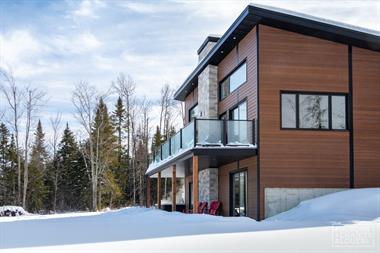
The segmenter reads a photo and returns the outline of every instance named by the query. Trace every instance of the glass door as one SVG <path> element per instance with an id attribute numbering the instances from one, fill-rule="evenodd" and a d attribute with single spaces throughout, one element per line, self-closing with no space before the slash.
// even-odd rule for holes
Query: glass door
<path id="1" fill-rule="evenodd" d="M 242 172 L 233 173 L 231 176 L 231 191 L 232 197 L 231 204 L 231 215 L 234 216 L 246 216 L 247 214 L 247 172 L 245 171 L 240 171 Z"/>

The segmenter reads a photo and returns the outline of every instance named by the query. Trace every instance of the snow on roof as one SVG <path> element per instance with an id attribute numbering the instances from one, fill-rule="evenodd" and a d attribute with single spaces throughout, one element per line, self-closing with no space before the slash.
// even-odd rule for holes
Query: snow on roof
<path id="1" fill-rule="evenodd" d="M 380 36 L 380 31 L 370 29 L 359 26 L 355 26 L 350 24 L 345 23 L 329 19 L 315 16 L 304 13 L 294 11 L 287 9 L 259 4 L 250 4 L 250 6 L 256 7 L 281 13 L 306 19 L 331 25 L 343 28 L 357 31 L 374 35 L 379 36 Z"/>

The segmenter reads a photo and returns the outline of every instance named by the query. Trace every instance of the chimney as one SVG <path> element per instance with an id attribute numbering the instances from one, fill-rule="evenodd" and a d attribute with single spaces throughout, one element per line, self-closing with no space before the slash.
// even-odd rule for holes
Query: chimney
<path id="1" fill-rule="evenodd" d="M 205 40 L 200 47 L 197 52 L 198 54 L 198 62 L 201 62 L 211 50 L 218 41 L 220 38 L 220 36 L 216 35 L 209 35 Z"/>

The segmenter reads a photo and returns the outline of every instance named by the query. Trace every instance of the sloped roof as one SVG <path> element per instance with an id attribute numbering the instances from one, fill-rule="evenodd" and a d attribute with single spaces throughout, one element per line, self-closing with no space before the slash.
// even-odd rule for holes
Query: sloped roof
<path id="1" fill-rule="evenodd" d="M 198 76 L 208 64 L 217 65 L 254 26 L 258 24 L 262 24 L 299 33 L 324 39 L 368 49 L 380 52 L 380 32 L 329 20 L 295 12 L 279 8 L 264 6 L 262 5 L 252 4 L 247 6 L 240 15 L 218 41 L 211 51 L 208 54 L 196 67 L 176 92 L 173 97 L 177 100 L 183 101 L 188 94 L 196 87 L 198 80 Z"/>

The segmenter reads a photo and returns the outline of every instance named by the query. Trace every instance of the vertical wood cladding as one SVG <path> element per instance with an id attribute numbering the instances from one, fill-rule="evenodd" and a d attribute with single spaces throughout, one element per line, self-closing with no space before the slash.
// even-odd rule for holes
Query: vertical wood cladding
<path id="1" fill-rule="evenodd" d="M 189 121 L 189 111 L 194 105 L 198 103 L 198 87 L 196 87 L 185 99 L 185 126 Z"/>
<path id="2" fill-rule="evenodd" d="M 260 24 L 259 33 L 259 57 L 260 135 L 260 160 L 261 186 L 260 190 L 261 218 L 264 214 L 264 199 L 263 193 L 265 187 L 311 188 L 316 187 L 349 187 L 349 131 L 280 130 L 280 90 L 287 90 L 331 92 L 343 92 L 348 93 L 348 54 L 347 45 L 332 42 L 266 26 Z"/>
<path id="3" fill-rule="evenodd" d="M 380 187 L 380 95 L 380 53 L 368 50 L 352 47 L 353 91 L 353 118 L 354 130 L 353 134 L 354 142 L 354 180 L 354 187 Z"/>
<path id="4" fill-rule="evenodd" d="M 256 194 L 256 187 L 257 179 L 256 175 L 257 163 L 257 156 L 238 161 L 240 166 L 238 168 L 238 162 L 234 162 L 220 167 L 219 170 L 219 182 L 218 186 L 219 190 L 218 197 L 219 195 L 219 201 L 222 202 L 223 207 L 222 214 L 224 216 L 230 216 L 230 175 L 231 173 L 240 169 L 247 169 L 247 205 L 247 215 L 252 218 L 256 218 L 257 213 L 256 206 L 257 201 Z"/>
<path id="5" fill-rule="evenodd" d="M 220 102 L 218 107 L 219 115 L 223 113 L 227 110 L 234 106 L 241 101 L 247 98 L 248 115 L 248 119 L 252 119 L 256 118 L 256 106 L 257 68 L 256 48 L 257 44 L 256 31 L 256 27 L 250 31 L 228 55 L 222 60 L 218 66 L 218 83 L 222 80 L 237 66 L 245 59 L 247 64 L 247 82 L 234 91 L 228 96 Z"/>

